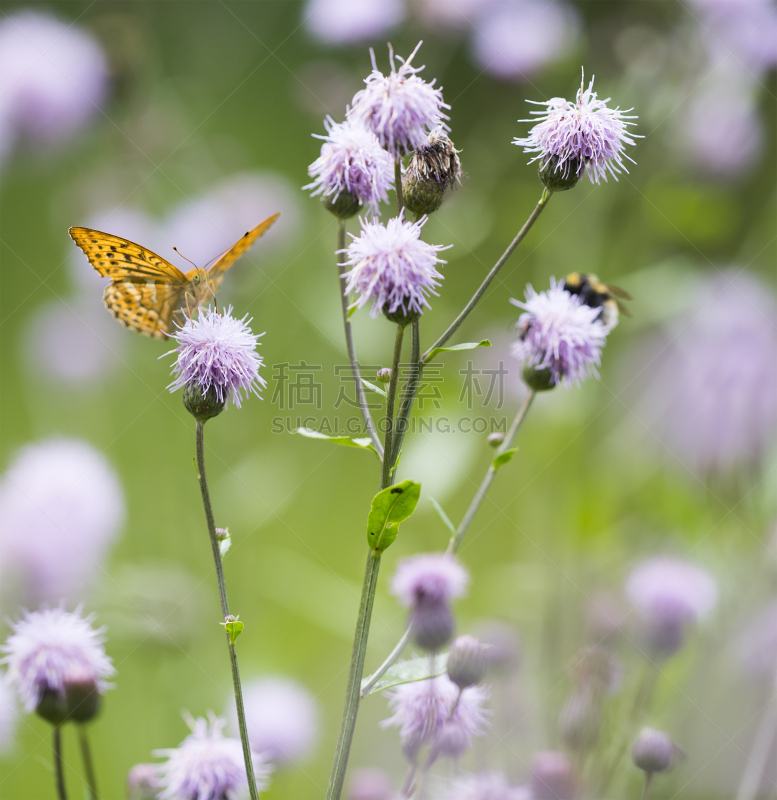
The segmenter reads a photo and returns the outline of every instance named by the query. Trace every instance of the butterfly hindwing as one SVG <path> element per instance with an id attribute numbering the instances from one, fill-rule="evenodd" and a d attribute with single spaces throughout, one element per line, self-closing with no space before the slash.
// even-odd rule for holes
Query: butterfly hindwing
<path id="1" fill-rule="evenodd" d="M 151 337 L 164 339 L 174 330 L 173 319 L 184 301 L 185 287 L 163 283 L 114 280 L 105 290 L 103 297 L 105 306 L 121 324 L 130 329 Z"/>

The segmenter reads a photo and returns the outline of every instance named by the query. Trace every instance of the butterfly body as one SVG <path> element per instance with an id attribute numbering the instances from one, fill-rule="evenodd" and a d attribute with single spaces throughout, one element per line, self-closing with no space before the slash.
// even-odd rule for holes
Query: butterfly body
<path id="1" fill-rule="evenodd" d="M 74 241 L 84 252 L 92 265 L 100 275 L 112 279 L 103 296 L 104 304 L 110 313 L 124 326 L 153 338 L 166 338 L 210 297 L 214 297 L 228 268 L 272 225 L 279 215 L 277 213 L 246 234 L 222 255 L 210 269 L 195 268 L 185 273 L 148 249 L 123 238 L 89 228 L 73 227 L 69 232 Z"/>

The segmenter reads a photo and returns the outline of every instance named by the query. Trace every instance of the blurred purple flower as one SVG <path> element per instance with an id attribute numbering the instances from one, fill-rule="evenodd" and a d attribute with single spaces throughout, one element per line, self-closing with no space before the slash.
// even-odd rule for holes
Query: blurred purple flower
<path id="1" fill-rule="evenodd" d="M 368 768 L 360 768 L 352 771 L 347 794 L 348 800 L 395 800 L 396 796 L 389 776 L 382 769 Z"/>
<path id="2" fill-rule="evenodd" d="M 172 372 L 176 379 L 167 387 L 172 392 L 187 386 L 197 386 L 205 393 L 213 386 L 220 402 L 233 402 L 237 408 L 241 408 L 242 394 L 260 396 L 260 390 L 266 386 L 266 382 L 257 372 L 264 362 L 256 351 L 260 335 L 252 334 L 247 316 L 239 320 L 231 316 L 232 307 L 228 306 L 223 313 L 210 309 L 200 309 L 197 319 L 187 319 L 186 324 L 172 336 L 179 345 L 176 349 L 165 354 L 178 353 Z"/>
<path id="3" fill-rule="evenodd" d="M 405 16 L 403 0 L 308 0 L 303 11 L 303 25 L 313 37 L 327 44 L 344 44 L 370 40 L 381 37 L 402 22 Z"/>
<path id="4" fill-rule="evenodd" d="M 93 683 L 100 694 L 110 687 L 105 680 L 116 672 L 103 646 L 105 629 L 91 627 L 96 615 L 82 617 L 80 607 L 71 613 L 60 607 L 25 613 L 24 619 L 11 624 L 12 633 L 0 649 L 5 655 L 2 661 L 8 668 L 8 678 L 15 687 L 27 711 L 34 711 L 47 691 L 63 697 L 70 682 Z"/>
<path id="5" fill-rule="evenodd" d="M 417 554 L 400 561 L 392 579 L 391 591 L 405 607 L 412 607 L 422 600 L 431 600 L 448 603 L 453 599 L 461 597 L 465 593 L 469 580 L 468 573 L 455 557 L 441 553 Z"/>
<path id="6" fill-rule="evenodd" d="M 144 763 L 135 764 L 129 771 L 126 780 L 128 800 L 151 800 L 156 797 L 160 787 L 160 770 L 158 764 Z"/>
<path id="7" fill-rule="evenodd" d="M 24 9 L 8 14 L 0 22 L 0 94 L 3 98 L 3 113 L 18 138 L 39 143 L 51 144 L 71 138 L 99 111 L 108 94 L 109 68 L 104 52 L 94 38 L 73 23 L 63 21 L 43 11 Z"/>
<path id="8" fill-rule="evenodd" d="M 561 752 L 551 751 L 541 751 L 535 755 L 532 765 L 530 779 L 530 794 L 531 800 L 573 800 L 577 793 L 577 778 L 573 767 L 567 756 Z"/>
<path id="9" fill-rule="evenodd" d="M 502 0 L 420 0 L 418 4 L 418 12 L 425 25 L 438 33 L 441 28 L 459 29 L 476 28 L 488 11 L 499 4 Z"/>
<path id="10" fill-rule="evenodd" d="M 634 411 L 663 447 L 692 471 L 726 473 L 740 466 L 757 464 L 774 441 L 777 430 L 777 336 L 777 301 L 773 289 L 758 278 L 743 271 L 731 269 L 703 279 L 692 294 L 692 308 L 667 330 L 665 339 L 643 375 L 641 397 Z"/>
<path id="11" fill-rule="evenodd" d="M 18 451 L 0 483 L 0 547 L 3 551 L 6 571 L 3 581 L 18 585 L 23 602 L 34 605 L 84 597 L 101 566 L 109 547 L 116 537 L 125 515 L 124 497 L 118 478 L 103 456 L 88 443 L 69 439 L 53 439 L 26 445 Z"/>
<path id="12" fill-rule="evenodd" d="M 541 170 L 554 158 L 556 170 L 565 178 L 575 174 L 580 178 L 586 170 L 592 183 L 599 183 L 600 179 L 607 180 L 607 173 L 617 180 L 617 172 L 628 172 L 623 162 L 623 157 L 635 162 L 623 152 L 624 144 L 636 144 L 626 128 L 636 116 L 625 116 L 629 112 L 607 107 L 610 98 L 599 100 L 593 88 L 593 78 L 586 90 L 582 84 L 574 103 L 558 97 L 542 102 L 528 101 L 546 107 L 543 111 L 529 112 L 540 117 L 535 120 L 519 120 L 523 122 L 537 122 L 526 138 L 514 138 L 513 143 L 524 148 L 524 153 L 537 153 L 529 162 L 540 161 Z"/>
<path id="13" fill-rule="evenodd" d="M 486 71 L 503 79 L 527 80 L 537 71 L 548 64 L 564 58 L 574 48 L 579 34 L 580 24 L 579 16 L 574 8 L 562 0 L 547 2 L 539 0 L 525 0 L 521 3 L 508 0 L 498 0 L 485 8 L 474 28 L 472 43 L 475 62 Z"/>
<path id="14" fill-rule="evenodd" d="M 564 289 L 564 284 L 551 277 L 551 289 L 537 293 L 531 285 L 527 285 L 526 303 L 510 299 L 512 304 L 525 310 L 518 320 L 517 327 L 519 338 L 511 347 L 511 352 L 514 357 L 539 371 L 548 369 L 554 384 L 564 383 L 573 384 L 581 382 L 590 375 L 598 376 L 596 366 L 600 364 L 601 352 L 610 329 L 599 320 L 601 310 L 584 304 L 579 295 L 572 295 Z"/>
<path id="15" fill-rule="evenodd" d="M 626 595 L 638 613 L 641 625 L 640 636 L 650 650 L 664 656 L 670 656 L 682 647 L 687 627 L 709 615 L 717 603 L 718 589 L 716 581 L 706 570 L 686 561 L 665 557 L 657 557 L 643 562 L 635 567 L 628 576 L 625 587 Z"/>
<path id="16" fill-rule="evenodd" d="M 18 717 L 18 712 L 16 699 L 9 680 L 5 674 L 0 674 L 0 755 L 7 754 L 12 748 L 14 742 Z"/>
<path id="17" fill-rule="evenodd" d="M 208 719 L 187 717 L 187 722 L 192 732 L 178 747 L 154 751 L 155 756 L 168 758 L 166 762 L 159 765 L 161 791 L 159 795 L 160 800 L 241 800 L 249 795 L 244 756 L 240 740 L 223 737 L 224 721 L 211 714 Z M 267 787 L 272 768 L 262 756 L 254 753 L 253 762 L 257 788 L 261 791 Z"/>
<path id="18" fill-rule="evenodd" d="M 262 678 L 245 683 L 243 689 L 249 740 L 253 750 L 261 753 L 268 759 L 280 764 L 301 762 L 309 758 L 318 738 L 319 730 L 319 710 L 313 697 L 307 689 L 295 681 L 285 678 Z M 228 713 L 230 720 L 230 730 L 237 735 L 237 720 L 234 702 L 229 702 Z"/>
<path id="19" fill-rule="evenodd" d="M 412 313 L 421 314 L 424 307 L 430 307 L 426 296 L 433 294 L 443 276 L 436 269 L 436 265 L 447 263 L 437 257 L 438 252 L 450 246 L 430 245 L 420 239 L 422 229 L 427 217 L 413 223 L 408 221 L 401 214 L 384 225 L 376 220 L 372 222 L 362 221 L 362 232 L 357 238 L 351 234 L 353 240 L 345 251 L 349 259 L 344 264 L 352 268 L 344 274 L 348 279 L 346 294 L 355 291 L 360 295 L 356 306 L 360 308 L 372 300 L 371 317 L 375 317 L 385 310 L 392 314 L 398 311 L 408 315 Z"/>
<path id="20" fill-rule="evenodd" d="M 328 116 L 324 123 L 329 135 L 316 137 L 324 140 L 319 158 L 308 167 L 308 174 L 316 179 L 302 189 L 313 189 L 312 196 L 320 195 L 335 201 L 343 191 L 351 195 L 375 214 L 379 214 L 379 203 L 388 201 L 388 192 L 394 185 L 394 166 L 391 157 L 381 146 L 375 134 L 360 125 L 347 120 L 342 123 L 336 123 Z"/>
<path id="21" fill-rule="evenodd" d="M 504 775 L 498 772 L 482 772 L 475 774 L 463 775 L 455 779 L 443 794 L 443 800 L 528 800 L 526 792 L 521 788 L 511 787 Z"/>
<path id="22" fill-rule="evenodd" d="M 416 75 L 425 67 L 412 67 L 411 62 L 421 45 L 420 41 L 406 61 L 396 57 L 401 63 L 397 70 L 393 50 L 389 48 L 391 72 L 386 76 L 378 71 L 373 50 L 371 54 L 373 71 L 365 81 L 366 87 L 354 96 L 352 105 L 347 113 L 348 119 L 361 124 L 376 134 L 381 144 L 395 157 L 408 153 L 426 141 L 427 134 L 438 127 L 449 130 L 442 120 L 448 119 L 443 110 L 451 108 L 443 102 L 442 89 L 434 87 L 435 80 L 428 84 Z"/>
<path id="23" fill-rule="evenodd" d="M 430 760 L 443 756 L 457 759 L 471 746 L 473 737 L 483 735 L 488 725 L 488 712 L 484 706 L 489 694 L 487 687 L 475 686 L 460 690 L 446 675 L 436 678 L 399 685 L 385 692 L 393 715 L 381 723 L 382 727 L 398 726 L 404 754 L 413 761 L 422 745 L 430 746 Z"/>

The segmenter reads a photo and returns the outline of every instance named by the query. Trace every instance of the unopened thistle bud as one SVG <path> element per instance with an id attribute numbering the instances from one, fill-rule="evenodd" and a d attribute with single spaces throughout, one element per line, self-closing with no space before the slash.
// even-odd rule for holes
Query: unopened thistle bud
<path id="1" fill-rule="evenodd" d="M 632 760 L 638 768 L 649 774 L 664 772 L 670 770 L 674 764 L 680 752 L 665 733 L 651 728 L 644 728 L 639 734 L 632 747 Z"/>
<path id="2" fill-rule="evenodd" d="M 499 447 L 503 443 L 504 439 L 504 434 L 497 432 L 493 432 L 487 437 L 487 441 L 489 445 L 495 448 Z"/>
<path id="3" fill-rule="evenodd" d="M 412 640 L 422 649 L 432 652 L 438 652 L 449 642 L 455 630 L 455 620 L 450 607 L 447 602 L 433 599 L 423 599 L 416 604 L 412 610 L 410 618 L 410 632 Z"/>
<path id="4" fill-rule="evenodd" d="M 446 190 L 461 182 L 461 166 L 457 150 L 442 129 L 438 129 L 429 134 L 426 142 L 417 148 L 403 177 L 403 192 L 405 207 L 420 216 L 434 212 L 441 206 Z"/>
<path id="5" fill-rule="evenodd" d="M 487 664 L 483 645 L 474 636 L 464 635 L 455 639 L 450 648 L 447 665 L 447 672 L 450 679 L 462 689 L 481 683 L 485 676 Z"/>
<path id="6" fill-rule="evenodd" d="M 392 372 L 391 368 L 381 368 L 377 373 L 377 380 L 382 383 L 387 383 L 391 382 Z"/>

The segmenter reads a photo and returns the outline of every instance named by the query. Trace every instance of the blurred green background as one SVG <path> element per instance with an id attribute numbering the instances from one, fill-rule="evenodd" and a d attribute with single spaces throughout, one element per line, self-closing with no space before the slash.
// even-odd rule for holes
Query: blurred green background
<path id="1" fill-rule="evenodd" d="M 110 626 L 108 648 L 119 672 L 94 731 L 95 758 L 105 798 L 123 797 L 126 771 L 156 748 L 175 746 L 187 732 L 179 711 L 222 711 L 230 699 L 230 681 L 212 565 L 194 468 L 194 427 L 177 394 L 170 395 L 168 346 L 116 328 L 97 374 L 63 382 L 42 363 L 34 344 L 39 310 L 51 304 L 67 310 L 100 294 L 66 229 L 102 218 L 110 232 L 111 214 L 138 208 L 159 224 L 235 175 L 257 172 L 268 187 L 267 217 L 277 194 L 289 226 L 274 240 L 261 240 L 230 273 L 218 300 L 252 316 L 266 364 L 264 398 L 229 410 L 206 427 L 210 481 L 218 524 L 229 527 L 235 543 L 225 563 L 231 604 L 247 624 L 238 649 L 244 676 L 287 675 L 306 685 L 321 706 L 321 733 L 312 759 L 278 771 L 267 798 L 323 797 L 338 727 L 365 553 L 364 522 L 379 475 L 371 455 L 272 431 L 274 418 L 346 419 L 353 409 L 334 408 L 342 382 L 334 367 L 345 363 L 334 257 L 336 224 L 303 190 L 327 112 L 337 120 L 369 69 L 369 45 L 385 71 L 387 39 L 404 55 L 422 38 L 423 76 L 442 84 L 466 179 L 423 230 L 426 241 L 450 245 L 443 287 L 421 327 L 426 345 L 448 325 L 529 213 L 542 191 L 534 168 L 511 140 L 526 133 L 527 100 L 575 94 L 581 63 L 602 96 L 640 115 L 630 174 L 598 187 L 584 180 L 571 192 L 557 195 L 455 340 L 492 336 L 495 347 L 473 359 L 480 369 L 505 359 L 517 312 L 506 300 L 575 270 L 589 271 L 632 292 L 631 314 L 609 338 L 599 381 L 539 398 L 519 439 L 519 455 L 501 472 L 460 553 L 473 577 L 470 596 L 457 607 L 462 632 L 488 617 L 510 621 L 523 640 L 527 679 L 522 739 L 529 749 L 555 744 L 547 723 L 562 696 L 565 666 L 581 642 L 579 624 L 586 595 L 619 586 L 634 559 L 666 550 L 703 562 L 722 582 L 721 630 L 775 582 L 774 566 L 763 554 L 775 508 L 773 459 L 726 476 L 697 477 L 649 449 L 632 417 L 644 343 L 653 329 L 688 303 L 694 282 L 729 264 L 741 265 L 775 287 L 775 75 L 764 70 L 748 91 L 762 128 L 761 144 L 748 165 L 723 175 L 703 169 L 682 146 L 680 128 L 696 96 L 724 80 L 726 68 L 705 64 L 695 26 L 696 10 L 674 2 L 579 2 L 574 6 L 577 34 L 566 49 L 523 80 L 493 76 L 473 59 L 469 32 L 439 25 L 415 5 L 391 32 L 352 43 L 321 43 L 302 21 L 307 9 L 297 2 L 112 2 L 2 3 L 2 16 L 36 7 L 92 32 L 108 55 L 114 80 L 103 110 L 69 143 L 43 151 L 18 142 L 4 163 L 0 188 L 0 466 L 27 442 L 58 435 L 83 438 L 105 454 L 123 482 L 128 516 L 97 586 L 83 601 Z M 410 438 L 399 474 L 424 482 L 421 505 L 385 558 L 366 667 L 375 668 L 403 630 L 404 614 L 387 592 L 387 580 L 401 556 L 445 547 L 447 533 L 428 500 L 433 495 L 458 522 L 492 456 L 483 435 L 455 432 Z M 712 654 L 726 662 L 727 635 L 718 632 L 672 663 L 661 720 L 696 732 L 687 770 L 670 786 L 692 797 L 716 793 L 706 761 L 736 733 L 749 744 L 749 715 L 735 731 L 704 724 L 697 707 L 718 721 L 729 713 L 729 704 L 670 692 Z M 14 749 L 0 759 L 0 797 L 9 799 L 52 797 L 47 724 L 30 715 L 20 723 Z M 428 403 L 423 416 L 511 418 L 520 400 L 513 377 L 506 384 L 504 406 L 467 409 L 460 401 L 467 354 L 445 356 L 438 406 Z M 376 727 L 387 714 L 385 700 L 374 696 L 364 703 L 351 763 L 403 771 L 396 734 Z M 320 365 L 321 407 L 280 408 L 272 365 Z M 362 311 L 354 319 L 359 355 L 364 364 L 384 365 L 390 357 L 393 326 Z M 506 766 L 519 781 L 527 770 L 498 745 L 478 752 L 469 766 Z M 187 242 L 161 235 L 150 246 L 172 261 L 174 244 L 187 256 Z M 692 681 L 693 687 L 721 685 L 718 673 Z M 19 613 L 10 597 L 2 610 L 11 619 Z M 75 758 L 76 740 L 67 735 L 66 752 Z M 741 766 L 742 754 L 731 744 L 727 752 Z"/>

